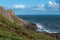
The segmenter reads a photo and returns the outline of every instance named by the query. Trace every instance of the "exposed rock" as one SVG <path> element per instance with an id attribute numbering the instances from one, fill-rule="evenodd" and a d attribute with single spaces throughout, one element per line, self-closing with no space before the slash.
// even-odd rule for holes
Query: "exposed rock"
<path id="1" fill-rule="evenodd" d="M 12 17 L 10 16 L 14 13 L 10 10 L 6 10 L 2 7 L 0 5 L 0 13 L 5 17 L 11 21 L 13 21 Z"/>
<path id="2" fill-rule="evenodd" d="M 49 35 L 58 39 L 59 40 L 60 40 L 60 33 L 53 33 L 49 34 Z"/>
<path id="3" fill-rule="evenodd" d="M 37 27 L 36 24 L 33 23 L 29 23 L 24 27 L 29 30 L 36 31 Z"/>
<path id="4" fill-rule="evenodd" d="M 60 40 L 60 33 L 53 33 L 41 32 L 37 32 L 40 33 L 47 35 L 51 35 L 49 36 L 54 37 L 58 39 L 59 40 Z"/>
<path id="5" fill-rule="evenodd" d="M 37 28 L 36 24 L 27 22 L 22 19 L 18 17 L 14 14 L 13 10 L 6 10 L 2 7 L 0 5 L 0 13 L 9 20 L 14 23 L 25 28 L 29 30 L 35 31 Z"/>

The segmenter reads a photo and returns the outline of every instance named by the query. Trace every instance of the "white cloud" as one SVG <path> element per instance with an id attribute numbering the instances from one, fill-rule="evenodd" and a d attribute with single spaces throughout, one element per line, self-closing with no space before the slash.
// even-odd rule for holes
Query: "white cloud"
<path id="1" fill-rule="evenodd" d="M 12 6 L 14 8 L 20 8 L 22 9 L 26 8 L 26 5 L 21 4 L 17 4 Z"/>
<path id="2" fill-rule="evenodd" d="M 38 7 L 34 9 L 38 10 L 42 10 L 42 11 L 46 10 L 45 7 L 45 5 L 44 4 L 40 4 L 37 6 Z"/>
<path id="3" fill-rule="evenodd" d="M 44 4 L 40 4 L 39 6 L 38 4 L 38 8 L 41 10 L 45 10 L 45 5 Z"/>
<path id="4" fill-rule="evenodd" d="M 59 4 L 55 2 L 49 1 L 48 4 L 49 7 L 55 8 L 59 8 Z"/>

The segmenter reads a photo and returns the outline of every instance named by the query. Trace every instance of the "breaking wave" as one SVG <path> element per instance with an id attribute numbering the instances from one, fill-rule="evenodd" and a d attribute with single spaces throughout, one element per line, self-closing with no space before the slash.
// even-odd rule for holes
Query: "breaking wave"
<path id="1" fill-rule="evenodd" d="M 37 28 L 38 27 L 37 31 L 39 32 L 43 32 L 54 33 L 59 33 L 57 32 L 48 30 L 45 28 L 44 27 L 42 24 L 38 23 L 36 23 Z"/>

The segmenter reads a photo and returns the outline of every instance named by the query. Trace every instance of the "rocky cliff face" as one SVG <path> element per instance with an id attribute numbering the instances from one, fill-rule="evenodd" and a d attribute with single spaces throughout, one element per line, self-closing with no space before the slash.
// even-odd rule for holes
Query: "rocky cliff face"
<path id="1" fill-rule="evenodd" d="M 1 14 L 9 20 L 14 23 L 20 26 L 22 26 L 27 29 L 30 30 L 35 31 L 37 28 L 36 24 L 30 23 L 25 21 L 18 17 L 14 14 L 13 10 L 6 10 L 2 7 L 0 5 L 0 14 Z"/>
<path id="2" fill-rule="evenodd" d="M 13 15 L 13 11 L 11 10 L 5 10 L 4 8 L 0 6 L 0 14 L 1 14 L 5 17 L 11 21 L 13 21 L 11 15 Z"/>

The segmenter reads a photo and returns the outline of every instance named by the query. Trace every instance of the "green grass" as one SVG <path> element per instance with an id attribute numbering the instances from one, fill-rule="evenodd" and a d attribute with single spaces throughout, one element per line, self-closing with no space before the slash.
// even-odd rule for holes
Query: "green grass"
<path id="1" fill-rule="evenodd" d="M 9 20 L 5 18 L 5 17 L 0 14 L 0 40 L 57 40 L 57 39 L 48 35 L 46 35 L 42 33 L 37 33 L 26 29 L 20 26 L 13 23 Z M 15 23 L 16 23 L 16 22 L 15 21 Z"/>

